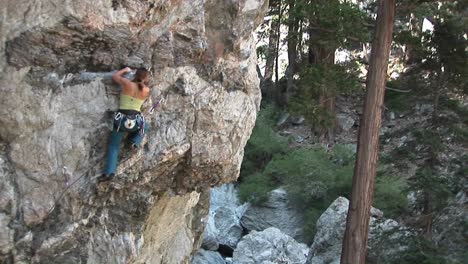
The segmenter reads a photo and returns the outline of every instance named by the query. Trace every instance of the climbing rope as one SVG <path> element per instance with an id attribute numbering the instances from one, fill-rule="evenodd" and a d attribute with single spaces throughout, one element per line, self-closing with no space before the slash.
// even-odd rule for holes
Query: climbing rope
<path id="1" fill-rule="evenodd" d="M 85 172 L 71 183 L 69 185 L 67 181 L 67 185 L 66 187 L 54 201 L 52 207 L 49 209 L 47 214 L 46 215 L 47 218 L 53 211 L 59 202 L 59 201 L 71 188 L 72 187 L 81 179 L 88 174 L 90 170 L 89 170 Z M 90 179 L 88 180 L 95 179 L 100 176 L 98 175 L 96 176 L 90 177 Z M 89 181 L 85 181 L 79 186 L 81 188 L 83 185 Z M 65 169 L 66 169 L 66 167 L 62 168 Z"/>

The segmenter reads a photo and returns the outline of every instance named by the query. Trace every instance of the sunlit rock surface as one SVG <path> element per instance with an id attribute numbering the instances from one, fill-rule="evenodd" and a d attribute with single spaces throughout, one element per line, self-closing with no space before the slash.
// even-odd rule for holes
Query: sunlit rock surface
<path id="1" fill-rule="evenodd" d="M 251 264 L 262 263 L 268 264 L 279 263 L 296 263 L 301 264 L 305 263 L 307 259 L 308 249 L 306 244 L 299 243 L 289 236 L 283 233 L 278 228 L 270 227 L 260 232 L 254 231 L 242 238 L 233 254 L 233 263 Z"/>

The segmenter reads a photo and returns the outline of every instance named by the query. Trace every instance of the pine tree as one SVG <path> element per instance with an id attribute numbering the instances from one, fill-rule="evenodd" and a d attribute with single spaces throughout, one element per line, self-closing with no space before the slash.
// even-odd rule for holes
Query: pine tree
<path id="1" fill-rule="evenodd" d="M 343 247 L 341 259 L 341 263 L 346 264 L 357 264 L 366 262 L 367 245 L 370 211 L 373 199 L 375 178 L 377 166 L 379 135 L 381 123 L 381 117 L 387 72 L 388 62 L 392 40 L 393 26 L 395 7 L 395 0 L 381 0 L 379 6 L 376 25 L 376 32 L 373 44 L 369 71 L 367 77 L 366 96 L 359 134 L 357 156 L 353 180 L 353 184 L 347 219 L 345 235 L 343 241 Z"/>

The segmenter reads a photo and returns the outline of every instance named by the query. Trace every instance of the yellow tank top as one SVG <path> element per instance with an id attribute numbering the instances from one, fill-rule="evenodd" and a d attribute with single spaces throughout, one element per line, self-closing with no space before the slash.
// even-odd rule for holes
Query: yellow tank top
<path id="1" fill-rule="evenodd" d="M 118 109 L 126 110 L 130 110 L 141 111 L 141 107 L 144 101 L 144 100 L 132 97 L 128 95 L 121 94 L 120 99 L 120 108 Z"/>

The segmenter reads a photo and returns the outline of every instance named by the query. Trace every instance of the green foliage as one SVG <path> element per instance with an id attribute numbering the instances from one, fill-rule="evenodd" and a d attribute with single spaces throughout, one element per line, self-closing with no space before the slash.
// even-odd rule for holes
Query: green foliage
<path id="1" fill-rule="evenodd" d="M 426 167 L 422 167 L 416 172 L 415 176 L 409 179 L 408 186 L 409 190 L 417 191 L 421 193 L 422 195 L 417 196 L 418 204 L 424 207 L 428 203 L 432 204 L 430 209 L 434 211 L 442 208 L 447 205 L 448 198 L 451 196 L 448 179 L 435 173 L 432 169 Z"/>
<path id="2" fill-rule="evenodd" d="M 411 128 L 402 131 L 398 134 L 388 135 L 386 137 L 396 137 L 401 136 L 400 134 L 410 134 L 414 136 L 414 140 L 410 140 L 405 142 L 405 143 L 391 151 L 389 155 L 382 157 L 382 161 L 385 163 L 393 163 L 399 166 L 401 162 L 414 161 L 423 158 L 425 154 L 441 152 L 444 148 L 444 144 L 440 132 L 436 130 L 423 129 L 419 128 Z"/>
<path id="3" fill-rule="evenodd" d="M 452 133 L 454 134 L 456 139 L 461 142 L 468 142 L 468 126 L 463 124 L 452 124 L 450 128 Z"/>
<path id="4" fill-rule="evenodd" d="M 259 59 L 267 60 L 266 59 L 268 52 L 268 46 L 266 45 L 259 45 L 261 46 L 257 46 L 256 50 L 257 56 Z"/>
<path id="5" fill-rule="evenodd" d="M 395 42 L 410 48 L 411 52 L 411 62 L 414 66 L 409 72 L 405 73 L 405 78 L 411 78 L 419 80 L 423 85 L 416 88 L 422 88 L 426 95 L 445 94 L 448 92 L 460 94 L 468 94 L 468 58 L 466 32 L 467 22 L 462 11 L 466 7 L 458 1 L 452 2 L 451 1 L 433 2 L 427 1 L 426 3 L 415 5 L 417 7 L 411 10 L 412 16 L 408 15 L 405 19 L 409 21 L 409 16 L 413 20 L 417 21 L 416 24 L 422 22 L 424 18 L 431 17 L 433 18 L 434 31 L 419 32 L 419 27 L 405 28 L 405 25 L 412 23 L 401 23 L 396 33 Z"/>
<path id="6" fill-rule="evenodd" d="M 459 168 L 456 172 L 454 176 L 453 185 L 455 191 L 459 190 L 463 190 L 465 187 L 466 182 L 468 182 L 468 154 L 464 154 L 459 160 L 456 160 L 452 163 L 457 164 Z M 468 219 L 467 222 L 468 224 Z M 467 231 L 468 233 L 468 228 Z"/>
<path id="7" fill-rule="evenodd" d="M 422 237 L 415 236 L 408 239 L 407 243 L 408 247 L 405 251 L 401 253 L 392 261 L 389 263 L 408 264 L 412 264 L 416 263 L 425 264 L 443 264 L 448 263 L 445 259 L 446 251 L 442 245 L 436 245 L 432 242 Z"/>
<path id="8" fill-rule="evenodd" d="M 440 132 L 435 130 L 418 129 L 413 131 L 413 135 L 414 135 L 416 139 L 416 143 L 422 145 L 431 147 L 430 148 L 433 153 L 437 153 L 443 150 L 444 149 L 444 145 L 442 141 L 442 137 L 440 134 Z"/>
<path id="9" fill-rule="evenodd" d="M 277 134 L 273 129 L 278 113 L 277 109 L 271 105 L 267 105 L 261 109 L 258 115 L 255 127 L 245 149 L 244 158 L 241 170 L 241 176 L 255 173 L 262 170 L 272 157 L 276 154 L 284 152 L 287 148 L 287 143 L 285 139 Z"/>
<path id="10" fill-rule="evenodd" d="M 375 245 L 370 252 L 370 257 L 368 260 L 369 264 L 413 264 L 417 263 L 430 264 L 441 264 L 450 263 L 445 258 L 447 251 L 444 245 L 437 245 L 433 242 L 419 235 L 413 235 L 406 237 L 399 237 L 397 233 L 402 232 L 398 230 L 392 230 L 383 232 L 376 242 Z M 391 252 L 395 249 L 399 250 L 396 252 Z M 398 238 L 394 238 L 396 234 Z"/>
<path id="11" fill-rule="evenodd" d="M 407 207 L 407 184 L 404 178 L 395 176 L 383 175 L 376 178 L 374 205 L 373 206 L 382 210 L 391 217 L 397 216 L 399 213 Z"/>
<path id="12" fill-rule="evenodd" d="M 284 155 L 278 156 L 272 159 L 265 169 L 264 174 L 278 184 L 284 186 L 288 192 L 289 197 L 296 207 L 308 211 L 305 215 L 305 239 L 310 241 L 315 233 L 315 224 L 323 211 L 339 196 L 349 196 L 351 188 L 352 176 L 354 163 L 349 161 L 349 157 L 352 156 L 350 149 L 347 154 L 343 148 L 336 152 L 341 154 L 340 157 L 335 157 L 331 156 L 322 148 L 318 148 L 304 149 L 298 149 Z M 347 165 L 333 162 L 339 158 L 347 160 Z"/>
<path id="13" fill-rule="evenodd" d="M 241 201 L 246 202 L 251 202 L 255 204 L 261 204 L 267 201 L 268 197 L 268 192 L 274 189 L 274 186 L 268 177 L 260 173 L 254 173 L 245 177 L 240 185 L 239 190 L 239 197 Z"/>
<path id="14" fill-rule="evenodd" d="M 325 94 L 331 97 L 335 96 L 339 93 L 349 93 L 359 88 L 359 81 L 355 74 L 351 70 L 339 65 L 330 65 L 324 63 L 320 64 L 315 64 L 302 69 L 299 74 L 299 78 L 297 95 L 291 99 L 290 109 L 294 112 L 304 116 L 308 122 L 318 129 L 331 127 L 334 123 L 334 113 L 328 113 L 319 102 L 320 96 Z"/>
<path id="15" fill-rule="evenodd" d="M 443 97 L 440 103 L 442 108 L 445 108 L 455 112 L 456 116 L 450 118 L 448 125 L 450 131 L 454 134 L 455 138 L 459 143 L 466 144 L 468 143 L 468 107 L 464 107 L 458 100 L 451 99 Z"/>
<path id="16" fill-rule="evenodd" d="M 303 206 L 307 206 L 319 200 L 326 200 L 330 202 L 340 195 L 348 195 L 351 184 L 353 163 L 349 163 L 345 165 L 333 162 L 333 158 L 321 148 L 315 148 L 309 149 L 301 148 L 280 156 L 276 156 L 267 166 L 264 171 L 265 175 L 272 179 L 280 185 L 284 185 L 289 192 L 292 199 L 299 207 Z"/>
<path id="17" fill-rule="evenodd" d="M 305 240 L 311 241 L 315 233 L 316 222 L 325 209 L 339 196 L 350 197 L 355 158 L 353 153 L 347 146 L 336 145 L 331 153 L 327 153 L 323 148 L 300 148 L 283 153 L 279 152 L 273 153 L 271 158 L 263 169 L 257 169 L 255 173 L 241 175 L 240 195 L 241 201 L 249 201 L 260 205 L 267 200 L 268 192 L 280 186 L 285 187 L 291 200 L 296 207 L 304 211 L 305 230 Z M 396 177 L 383 176 L 377 179 L 375 198 L 375 204 L 378 208 L 388 211 L 391 215 L 406 207 L 405 184 L 404 180 Z"/>
<path id="18" fill-rule="evenodd" d="M 460 120 L 455 120 L 455 121 L 468 125 L 468 107 L 462 105 L 459 100 L 456 100 L 445 97 L 443 97 L 440 101 L 441 107 L 448 109 L 454 112 L 458 115 L 459 119 Z"/>
<path id="19" fill-rule="evenodd" d="M 381 157 L 380 161 L 385 164 L 394 164 L 398 169 L 403 170 L 409 169 L 408 168 L 406 163 L 415 161 L 419 158 L 418 153 L 416 149 L 416 145 L 415 141 L 410 141 L 394 149 L 389 153 Z"/>
<path id="20" fill-rule="evenodd" d="M 333 149 L 333 158 L 335 162 L 339 164 L 344 165 L 354 164 L 355 159 L 355 155 L 348 146 L 344 145 L 335 145 Z"/>
<path id="21" fill-rule="evenodd" d="M 335 49 L 339 47 L 347 48 L 351 43 L 350 40 L 358 40 L 364 42 L 368 42 L 370 39 L 370 34 L 366 26 L 366 21 L 371 20 L 366 13 L 358 8 L 358 6 L 350 2 L 344 1 L 330 1 L 305 1 L 309 4 L 298 6 L 300 16 L 310 18 L 310 23 L 313 28 L 317 28 L 320 33 L 318 44 L 329 49 Z"/>
<path id="22" fill-rule="evenodd" d="M 385 90 L 384 103 L 385 105 L 390 111 L 403 112 L 410 110 L 413 105 L 414 97 L 414 93 L 404 93 L 391 90 Z M 400 80 L 393 80 L 387 82 L 387 86 L 391 88 L 406 90 L 406 87 L 415 87 L 413 86 L 408 86 L 407 83 Z"/>
<path id="23" fill-rule="evenodd" d="M 319 218 L 326 208 L 327 205 L 322 205 L 321 203 L 321 205 L 314 207 L 307 208 L 307 209 L 304 214 L 304 232 L 306 239 L 312 241 L 314 235 L 316 231 L 316 223 Z"/>

